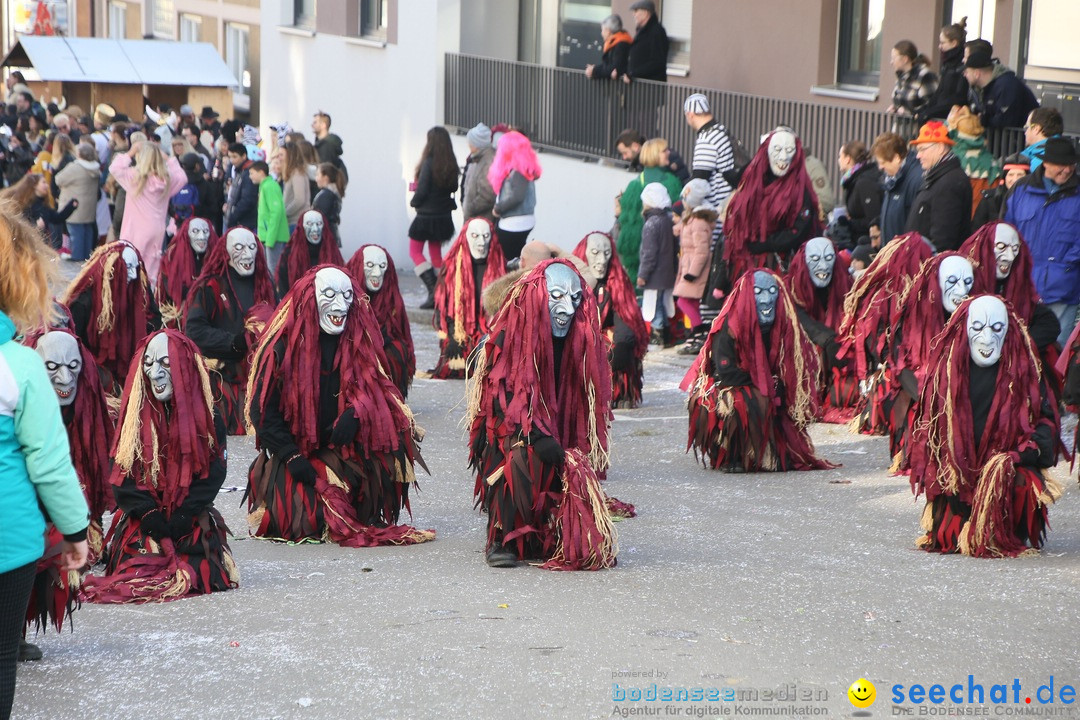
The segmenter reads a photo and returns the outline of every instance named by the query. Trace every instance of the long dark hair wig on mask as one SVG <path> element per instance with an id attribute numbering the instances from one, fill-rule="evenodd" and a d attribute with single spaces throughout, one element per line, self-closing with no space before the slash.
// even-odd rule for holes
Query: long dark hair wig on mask
<path id="1" fill-rule="evenodd" d="M 1015 227 L 1001 221 L 993 221 L 983 226 L 964 242 L 958 251 L 971 260 L 975 273 L 976 283 L 989 292 L 995 289 L 997 284 L 996 269 L 997 264 L 994 252 L 996 230 L 999 225 L 1008 225 L 1017 231 L 1019 239 L 1019 251 L 1001 290 L 1002 299 L 1016 311 L 1017 315 L 1027 323 L 1031 318 L 1034 307 L 1041 302 L 1032 279 L 1032 260 L 1030 251 L 1023 237 Z"/>

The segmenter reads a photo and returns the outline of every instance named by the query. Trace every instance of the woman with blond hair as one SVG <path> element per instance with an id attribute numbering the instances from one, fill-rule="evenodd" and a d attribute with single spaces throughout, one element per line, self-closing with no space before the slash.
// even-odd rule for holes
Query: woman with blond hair
<path id="1" fill-rule="evenodd" d="M 14 695 L 17 659 L 37 563 L 45 551 L 45 513 L 63 536 L 60 567 L 65 571 L 78 571 L 86 565 L 88 550 L 86 538 L 89 511 L 74 468 L 56 394 L 40 354 L 14 341 L 16 334 L 47 325 L 52 318 L 53 305 L 49 282 L 54 253 L 45 246 L 34 228 L 7 205 L 0 207 L 0 464 L 3 468 L 4 502 L 0 504 L 0 525 L 4 530 L 0 551 L 0 719 L 9 719 Z"/>
<path id="2" fill-rule="evenodd" d="M 169 201 L 187 182 L 186 174 L 175 157 L 167 157 L 159 147 L 149 142 L 134 145 L 126 154 L 118 154 L 111 163 L 109 172 L 126 193 L 120 235 L 120 239 L 133 245 L 142 255 L 150 282 L 156 287 L 163 249 Z M 130 164 L 134 157 L 135 165 Z"/>
<path id="3" fill-rule="evenodd" d="M 620 197 L 619 232 L 617 243 L 617 250 L 629 277 L 634 282 L 637 278 L 639 263 L 639 251 L 644 220 L 641 194 L 645 187 L 651 183 L 660 183 L 667 189 L 672 203 L 678 202 L 683 186 L 666 165 L 668 142 L 660 137 L 645 141 L 639 155 L 639 160 L 644 168 L 627 186 Z"/>

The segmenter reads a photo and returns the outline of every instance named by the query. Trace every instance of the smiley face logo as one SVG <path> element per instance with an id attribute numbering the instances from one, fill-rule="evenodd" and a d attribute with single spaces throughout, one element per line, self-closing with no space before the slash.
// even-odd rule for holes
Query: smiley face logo
<path id="1" fill-rule="evenodd" d="M 861 677 L 851 685 L 848 690 L 848 697 L 853 706 L 857 708 L 866 708 L 873 704 L 876 698 L 876 688 L 871 682 Z"/>

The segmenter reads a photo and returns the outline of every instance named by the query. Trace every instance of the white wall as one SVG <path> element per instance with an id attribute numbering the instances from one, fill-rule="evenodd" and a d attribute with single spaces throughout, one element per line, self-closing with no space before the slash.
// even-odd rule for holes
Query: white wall
<path id="1" fill-rule="evenodd" d="M 458 51 L 461 34 L 462 3 L 471 0 L 411 0 L 401 3 L 397 43 L 383 48 L 365 47 L 336 36 L 302 37 L 279 30 L 280 21 L 287 13 L 284 0 L 262 2 L 261 113 L 263 137 L 269 137 L 269 125 L 286 121 L 310 137 L 311 117 L 320 108 L 333 117 L 332 131 L 343 138 L 344 159 L 351 175 L 343 205 L 341 231 L 346 259 L 365 242 L 377 242 L 387 247 L 400 267 L 409 269 L 407 230 L 412 218 L 407 189 L 430 127 L 443 121 L 443 53 Z M 570 248 L 591 229 L 609 230 L 612 224 L 612 199 L 632 177 L 626 172 L 553 155 L 542 154 L 543 176 L 537 186 L 538 205 L 535 237 Z M 455 152 L 462 165 L 467 155 L 465 139 L 455 137 Z M 459 211 L 455 220 L 459 229 L 462 222 Z"/>

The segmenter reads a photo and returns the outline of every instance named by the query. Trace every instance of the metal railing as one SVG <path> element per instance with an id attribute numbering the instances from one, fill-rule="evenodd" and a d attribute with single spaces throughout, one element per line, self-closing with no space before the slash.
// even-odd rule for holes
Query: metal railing
<path id="1" fill-rule="evenodd" d="M 689 163 L 694 142 L 693 131 L 686 123 L 682 108 L 684 99 L 696 91 L 708 96 L 714 115 L 752 156 L 761 136 L 781 124 L 794 128 L 806 148 L 829 168 L 835 185 L 840 176 L 834 158 L 839 146 L 848 141 L 861 140 L 868 145 L 882 132 L 893 131 L 910 138 L 919 130 L 912 118 L 882 112 L 648 81 L 624 82 L 588 79 L 582 71 L 459 54 L 446 54 L 445 60 L 445 124 L 465 131 L 479 123 L 505 123 L 524 131 L 536 147 L 590 159 L 615 158 L 615 139 L 625 128 L 634 128 L 648 137 L 664 137 Z M 1019 128 L 987 133 L 987 144 L 994 157 L 1002 157 L 1024 148 L 1024 134 Z"/>

